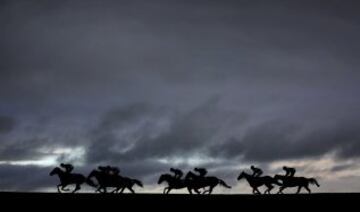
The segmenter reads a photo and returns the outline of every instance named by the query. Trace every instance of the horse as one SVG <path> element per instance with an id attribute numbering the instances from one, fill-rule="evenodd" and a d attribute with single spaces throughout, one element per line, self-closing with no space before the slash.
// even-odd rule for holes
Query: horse
<path id="1" fill-rule="evenodd" d="M 116 175 L 113 176 L 97 170 L 93 170 L 88 176 L 88 179 L 92 179 L 90 178 L 95 177 L 99 185 L 97 186 L 98 188 L 95 192 L 107 193 L 107 188 L 111 187 L 116 188 L 110 193 L 118 193 L 121 188 L 120 194 L 121 192 L 122 194 L 125 189 L 126 188 L 132 192 L 132 193 L 136 193 L 135 192 L 132 188 L 135 184 L 141 187 L 143 187 L 143 185 L 141 181 L 135 179 L 131 179 L 129 178 Z"/>
<path id="2" fill-rule="evenodd" d="M 197 175 L 190 171 L 189 171 L 185 177 L 185 183 L 188 187 L 190 194 L 192 194 L 191 190 L 194 189 L 199 195 L 198 189 L 203 188 L 209 187 L 209 189 L 208 190 L 204 190 L 202 194 L 208 193 L 210 195 L 215 187 L 218 185 L 220 185 L 226 188 L 230 189 L 232 187 L 228 185 L 223 181 L 223 180 L 216 177 L 211 176 L 205 177 L 201 177 Z"/>
<path id="3" fill-rule="evenodd" d="M 237 179 L 238 180 L 242 180 L 240 179 L 245 178 L 253 190 L 253 194 L 261 194 L 261 192 L 257 189 L 260 187 L 264 185 L 267 187 L 267 188 L 264 193 L 265 194 L 270 194 L 270 191 L 274 188 L 273 184 L 280 185 L 281 185 L 276 179 L 269 176 L 265 176 L 255 177 L 243 171 L 244 172 L 241 172 Z"/>
<path id="4" fill-rule="evenodd" d="M 307 193 L 311 193 L 311 191 L 309 187 L 310 184 L 314 184 L 318 187 L 321 187 L 315 178 L 296 177 L 290 177 L 282 175 L 275 175 L 275 179 L 280 180 L 282 181 L 282 185 L 279 190 L 278 194 L 282 194 L 284 189 L 290 187 L 298 187 L 297 194 L 300 193 L 300 192 L 303 187 L 309 192 Z"/>
<path id="5" fill-rule="evenodd" d="M 115 178 L 103 172 L 97 170 L 93 170 L 88 176 L 87 179 L 90 179 L 94 177 L 98 183 L 99 184 L 93 187 L 97 187 L 97 190 L 94 192 L 107 193 L 107 188 L 111 187 L 115 187 L 115 188 L 112 192 L 113 194 L 116 190 L 118 186 L 119 187 L 115 181 Z"/>
<path id="6" fill-rule="evenodd" d="M 76 186 L 72 193 L 74 193 L 79 190 L 81 189 L 81 184 L 86 183 L 90 185 L 90 186 L 94 186 L 95 185 L 92 181 L 81 174 L 66 173 L 66 172 L 62 170 L 58 167 L 55 167 L 49 174 L 50 176 L 57 175 L 59 175 L 58 176 L 60 180 L 60 184 L 57 185 L 57 189 L 59 193 L 63 193 L 60 191 L 68 191 L 70 190 L 65 188 L 65 187 L 72 184 L 75 184 Z"/>
<path id="7" fill-rule="evenodd" d="M 140 187 L 143 187 L 143 185 L 141 181 L 136 179 L 129 178 L 127 177 L 117 176 L 118 178 L 119 187 L 116 188 L 115 191 L 117 193 L 123 193 L 126 188 L 132 193 L 136 193 L 135 192 L 132 187 L 136 184 L 137 185 Z M 119 191 L 120 189 L 120 192 Z"/>
<path id="8" fill-rule="evenodd" d="M 167 182 L 168 186 L 164 188 L 163 193 L 163 194 L 167 194 L 173 189 L 182 189 L 187 187 L 184 180 L 182 179 L 175 178 L 173 175 L 167 174 L 163 174 L 159 177 L 158 184 L 160 184 L 164 182 L 164 181 Z M 190 193 L 192 192 L 190 191 L 189 191 Z"/>

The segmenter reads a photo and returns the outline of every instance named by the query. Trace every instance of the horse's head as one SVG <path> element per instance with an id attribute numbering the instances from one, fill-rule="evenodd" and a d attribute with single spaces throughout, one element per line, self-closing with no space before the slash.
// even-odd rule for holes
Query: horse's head
<path id="1" fill-rule="evenodd" d="M 190 179 L 195 177 L 196 176 L 193 172 L 189 171 L 188 171 L 187 175 L 186 173 L 185 179 Z"/>
<path id="2" fill-rule="evenodd" d="M 158 184 L 160 184 L 165 181 L 167 181 L 170 175 L 168 174 L 163 174 L 159 177 Z"/>
<path id="3" fill-rule="evenodd" d="M 56 174 L 62 173 L 62 170 L 58 167 L 54 168 L 49 174 L 51 176 L 52 176 Z"/>
<path id="4" fill-rule="evenodd" d="M 238 177 L 237 180 L 241 180 L 242 178 L 246 177 L 246 174 L 243 170 Z"/>

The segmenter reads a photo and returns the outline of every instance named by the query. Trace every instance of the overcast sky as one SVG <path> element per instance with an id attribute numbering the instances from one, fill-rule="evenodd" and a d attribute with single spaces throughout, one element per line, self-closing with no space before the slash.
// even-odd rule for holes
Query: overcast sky
<path id="1" fill-rule="evenodd" d="M 297 167 L 297 175 L 317 178 L 322 186 L 315 191 L 329 192 L 360 191 L 360 99 L 358 93 L 360 89 L 360 2 L 355 0 L 268 1 L 262 0 L 217 1 L 213 0 L 182 1 L 172 0 L 73 1 L 27 0 L 12 1 L 2 0 L 0 6 L 0 189 L 21 191 L 54 190 L 59 179 L 48 176 L 49 171 L 60 162 L 75 163 L 75 172 L 86 174 L 98 165 L 108 164 L 120 167 L 122 174 L 143 180 L 147 186 L 141 191 L 156 192 L 160 187 L 155 186 L 158 176 L 173 166 L 188 170 L 196 166 L 208 167 L 209 175 L 217 175 L 234 187 L 231 191 L 216 189 L 218 193 L 224 192 L 241 193 L 251 191 L 244 182 L 237 182 L 236 178 L 240 171 L 247 170 L 251 164 L 261 166 L 266 174 L 282 173 L 281 166 L 286 165 Z"/>

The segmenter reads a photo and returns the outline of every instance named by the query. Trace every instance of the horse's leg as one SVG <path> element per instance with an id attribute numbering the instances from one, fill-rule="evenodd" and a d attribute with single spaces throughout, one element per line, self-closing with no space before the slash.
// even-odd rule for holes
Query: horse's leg
<path id="1" fill-rule="evenodd" d="M 194 189 L 197 194 L 201 194 L 201 193 L 198 189 L 200 188 L 196 188 Z"/>
<path id="2" fill-rule="evenodd" d="M 103 188 L 104 187 L 99 187 L 96 191 L 100 193 L 104 193 Z"/>
<path id="3" fill-rule="evenodd" d="M 58 191 L 61 193 L 59 190 L 65 191 L 69 191 L 69 189 L 66 189 L 67 184 L 60 183 L 58 186 Z"/>
<path id="4" fill-rule="evenodd" d="M 118 187 L 116 193 L 120 193 L 122 187 Z"/>
<path id="5" fill-rule="evenodd" d="M 169 188 L 168 189 L 166 193 L 166 194 L 170 194 L 168 193 L 173 189 Z"/>
<path id="6" fill-rule="evenodd" d="M 208 195 L 210 195 L 212 192 L 214 187 L 210 187 L 208 191 Z"/>
<path id="7" fill-rule="evenodd" d="M 287 187 L 281 186 L 279 190 L 278 194 L 283 194 L 283 192 L 282 191 Z"/>
<path id="8" fill-rule="evenodd" d="M 101 185 L 98 189 L 99 193 L 106 193 L 107 191 L 106 192 L 106 187 L 102 186 Z"/>
<path id="9" fill-rule="evenodd" d="M 267 187 L 267 190 L 265 192 L 265 194 L 270 194 L 270 192 L 273 188 L 274 187 L 270 184 L 265 186 Z"/>
<path id="10" fill-rule="evenodd" d="M 166 194 L 167 189 L 169 189 L 169 187 L 165 187 L 163 191 L 163 194 Z"/>
<path id="11" fill-rule="evenodd" d="M 253 194 L 261 194 L 257 187 L 253 187 Z"/>
<path id="12" fill-rule="evenodd" d="M 119 192 L 122 193 L 123 193 L 125 189 L 125 187 L 122 187 L 121 191 Z"/>
<path id="13" fill-rule="evenodd" d="M 120 188 L 119 189 L 118 193 L 122 194 L 124 190 L 122 187 Z"/>
<path id="14" fill-rule="evenodd" d="M 100 185 L 95 191 L 95 193 L 100 192 L 98 193 L 103 193 L 101 191 L 102 187 Z"/>
<path id="15" fill-rule="evenodd" d="M 209 187 L 209 191 L 208 189 L 207 191 L 205 186 L 204 189 L 202 193 L 203 194 L 205 194 L 209 192 L 210 188 Z"/>
<path id="16" fill-rule="evenodd" d="M 188 186 L 187 190 L 188 188 L 189 194 L 192 194 L 192 192 L 190 188 Z"/>
<path id="17" fill-rule="evenodd" d="M 57 187 L 58 193 L 62 193 L 60 189 L 60 187 L 63 185 L 61 184 L 57 185 Z"/>
<path id="18" fill-rule="evenodd" d="M 271 194 L 271 190 L 275 187 L 271 185 L 270 184 L 270 188 L 268 190 L 268 194 Z"/>
<path id="19" fill-rule="evenodd" d="M 297 190 L 296 194 L 299 194 L 301 190 L 302 186 L 298 186 L 298 190 Z"/>
<path id="20" fill-rule="evenodd" d="M 311 194 L 311 190 L 309 188 L 307 184 L 306 186 L 303 187 L 308 191 L 309 194 Z"/>
<path id="21" fill-rule="evenodd" d="M 116 189 L 116 193 L 120 193 L 120 191 L 121 187 L 117 187 Z"/>
<path id="22" fill-rule="evenodd" d="M 80 184 L 76 184 L 76 186 L 74 190 L 71 192 L 74 193 L 79 190 L 80 190 L 81 186 L 80 188 Z"/>
<path id="23" fill-rule="evenodd" d="M 269 186 L 270 185 L 266 184 L 265 183 L 266 189 L 264 192 L 264 194 L 267 194 L 269 190 Z"/>
<path id="24" fill-rule="evenodd" d="M 98 189 L 100 193 L 107 193 L 106 187 L 99 187 Z M 102 188 L 102 192 L 101 190 Z"/>
<path id="25" fill-rule="evenodd" d="M 61 188 L 61 190 L 65 191 L 69 191 L 70 190 L 65 187 L 68 185 L 62 185 Z"/>
<path id="26" fill-rule="evenodd" d="M 256 194 L 256 191 L 254 186 L 253 189 L 253 194 Z"/>
<path id="27" fill-rule="evenodd" d="M 131 192 L 133 194 L 136 192 L 131 188 L 133 187 L 127 187 Z"/>

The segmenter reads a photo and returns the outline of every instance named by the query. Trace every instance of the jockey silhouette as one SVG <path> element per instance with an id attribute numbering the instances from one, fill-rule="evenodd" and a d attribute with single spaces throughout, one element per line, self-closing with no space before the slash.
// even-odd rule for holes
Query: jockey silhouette
<path id="1" fill-rule="evenodd" d="M 101 172 L 105 173 L 109 173 L 110 171 L 110 166 L 98 166 L 98 168 Z"/>
<path id="2" fill-rule="evenodd" d="M 62 163 L 61 162 L 60 167 L 64 169 L 66 173 L 70 173 L 74 168 L 72 164 L 68 164 Z"/>
<path id="3" fill-rule="evenodd" d="M 293 177 L 295 175 L 296 169 L 291 167 L 283 166 L 283 171 L 284 169 L 286 173 L 285 176 L 288 177 Z"/>
<path id="4" fill-rule="evenodd" d="M 256 177 L 260 177 L 263 173 L 263 171 L 259 168 L 252 165 L 251 167 L 250 167 L 253 172 L 253 175 L 251 176 Z"/>
<path id="5" fill-rule="evenodd" d="M 199 177 L 205 177 L 206 173 L 207 175 L 207 170 L 204 168 L 196 168 L 193 170 L 199 173 Z"/>
<path id="6" fill-rule="evenodd" d="M 98 169 L 102 172 L 108 175 L 118 175 L 120 171 L 117 167 L 107 166 L 98 166 Z"/>
<path id="7" fill-rule="evenodd" d="M 179 179 L 183 176 L 183 173 L 180 169 L 170 168 L 170 172 L 173 172 L 174 174 L 174 178 Z"/>
<path id="8" fill-rule="evenodd" d="M 120 169 L 116 167 L 110 167 L 111 169 L 112 174 L 117 176 L 118 174 L 119 176 L 120 170 Z"/>

